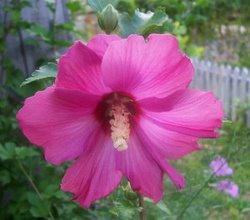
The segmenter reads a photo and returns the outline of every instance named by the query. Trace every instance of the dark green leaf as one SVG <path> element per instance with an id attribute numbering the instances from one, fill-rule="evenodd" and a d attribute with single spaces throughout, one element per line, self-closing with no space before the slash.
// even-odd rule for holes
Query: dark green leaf
<path id="1" fill-rule="evenodd" d="M 31 75 L 32 76 L 28 78 L 20 85 L 23 86 L 35 81 L 47 78 L 52 78 L 56 77 L 57 71 L 57 65 L 54 63 L 48 63 L 47 65 L 41 66 L 38 70 L 34 71 Z"/>
<path id="2" fill-rule="evenodd" d="M 3 160 L 11 159 L 15 158 L 16 154 L 15 150 L 16 146 L 14 143 L 7 143 L 4 145 L 0 145 L 0 159 Z"/>
<path id="3" fill-rule="evenodd" d="M 11 179 L 11 177 L 10 173 L 6 170 L 2 170 L 1 172 L 0 170 L 0 181 L 2 185 L 6 185 L 6 184 L 10 183 Z"/>
<path id="4" fill-rule="evenodd" d="M 47 217 L 49 212 L 49 209 L 50 205 L 48 201 L 44 199 L 42 201 L 38 196 L 38 195 L 32 192 L 28 192 L 27 194 L 27 198 L 29 202 L 32 207 L 31 206 L 30 213 L 31 213 L 33 217 Z"/>

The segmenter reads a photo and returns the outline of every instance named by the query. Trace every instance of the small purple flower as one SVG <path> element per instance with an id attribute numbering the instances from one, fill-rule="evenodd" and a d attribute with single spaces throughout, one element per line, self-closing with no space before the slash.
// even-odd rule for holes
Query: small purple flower
<path id="1" fill-rule="evenodd" d="M 232 182 L 228 179 L 224 179 L 226 180 L 221 180 L 220 182 L 216 184 L 214 188 L 218 190 L 219 191 L 224 192 L 231 196 L 231 197 L 235 198 L 239 196 L 239 189 L 238 185 Z"/>
<path id="2" fill-rule="evenodd" d="M 223 157 L 219 156 L 217 158 L 210 163 L 210 167 L 213 173 L 215 173 L 216 176 L 229 176 L 233 174 L 233 169 L 230 167 L 229 166 L 227 162 Z"/>

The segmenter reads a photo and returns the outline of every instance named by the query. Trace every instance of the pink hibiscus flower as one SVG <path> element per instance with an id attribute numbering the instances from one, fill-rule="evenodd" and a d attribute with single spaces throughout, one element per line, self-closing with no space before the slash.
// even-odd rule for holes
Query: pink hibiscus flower
<path id="1" fill-rule="evenodd" d="M 89 207 L 91 203 L 110 194 L 119 184 L 124 175 L 134 190 L 158 202 L 163 197 L 163 173 L 167 175 L 178 189 L 183 188 L 185 184 L 184 177 L 175 170 L 168 161 L 178 159 L 189 153 L 200 149 L 197 142 L 199 138 L 213 138 L 218 136 L 215 129 L 221 126 L 223 115 L 221 102 L 217 101 L 212 93 L 189 89 L 188 86 L 193 76 L 193 67 L 189 59 L 179 51 L 178 43 L 175 37 L 169 34 L 152 34 L 145 40 L 142 36 L 132 35 L 126 39 L 122 39 L 114 35 L 97 35 L 86 44 L 77 41 L 60 59 L 58 65 L 58 74 L 54 85 L 25 100 L 24 107 L 17 113 L 17 119 L 22 130 L 31 143 L 43 147 L 46 160 L 57 165 L 63 162 L 76 159 L 74 163 L 66 172 L 61 185 L 62 190 L 73 193 L 75 199 L 84 207 Z"/>

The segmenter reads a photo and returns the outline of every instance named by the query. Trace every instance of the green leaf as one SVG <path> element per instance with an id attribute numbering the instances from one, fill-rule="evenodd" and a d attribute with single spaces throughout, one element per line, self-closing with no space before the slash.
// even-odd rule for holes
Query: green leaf
<path id="1" fill-rule="evenodd" d="M 18 24 L 22 19 L 21 18 L 21 14 L 20 10 L 16 9 L 14 9 L 10 11 L 10 16 L 13 23 Z"/>
<path id="2" fill-rule="evenodd" d="M 32 192 L 28 192 L 27 195 L 28 202 L 33 205 L 38 205 L 40 202 L 40 200 L 36 194 Z"/>
<path id="3" fill-rule="evenodd" d="M 23 159 L 32 157 L 39 156 L 39 153 L 34 149 L 30 147 L 17 147 L 16 150 L 16 155 L 19 159 Z"/>
<path id="4" fill-rule="evenodd" d="M 35 81 L 47 78 L 52 78 L 56 77 L 57 71 L 57 65 L 54 63 L 48 63 L 47 65 L 41 66 L 38 70 L 34 71 L 31 75 L 32 76 L 28 78 L 20 85 L 23 86 Z"/>
<path id="5" fill-rule="evenodd" d="M 37 36 L 41 37 L 45 42 L 46 40 L 46 42 L 50 40 L 49 33 L 47 29 L 41 26 L 36 24 L 33 24 L 26 30 L 30 33 L 36 36 Z"/>
<path id="6" fill-rule="evenodd" d="M 137 8 L 133 17 L 130 16 L 126 13 L 122 13 L 124 14 L 120 15 L 119 22 L 119 26 L 121 31 L 121 35 L 125 37 L 126 37 L 131 34 L 139 34 L 146 35 L 157 31 L 158 28 L 162 26 L 165 22 L 171 22 L 171 21 L 168 17 L 163 11 L 159 10 L 154 13 L 150 11 L 146 13 L 140 12 Z"/>
<path id="7" fill-rule="evenodd" d="M 34 149 L 30 147 L 19 147 L 14 144 L 16 143 L 5 143 L 5 145 L 0 145 L 0 158 L 1 160 L 16 159 L 23 159 L 32 157 L 39 156 L 39 153 Z"/>
<path id="8" fill-rule="evenodd" d="M 44 188 L 44 190 L 43 195 L 45 199 L 50 199 L 55 197 L 56 198 L 63 199 L 68 198 L 67 194 L 66 194 L 60 190 L 59 185 L 56 184 L 58 183 L 54 184 L 56 183 L 52 184 L 51 184 Z"/>
<path id="9" fill-rule="evenodd" d="M 170 216 L 171 216 L 171 212 L 169 208 L 167 206 L 163 201 L 160 201 L 156 206 L 162 211 L 166 214 Z M 144 198 L 144 201 L 149 203 L 152 204 L 153 204 L 153 201 L 148 198 Z"/>
<path id="10" fill-rule="evenodd" d="M 93 10 L 96 11 L 102 11 L 102 9 L 104 9 L 108 4 L 112 4 L 114 6 L 117 4 L 118 0 L 88 0 L 88 3 Z"/>
<path id="11" fill-rule="evenodd" d="M 83 12 L 85 9 L 84 4 L 81 3 L 83 2 L 77 1 L 67 1 L 66 6 L 71 12 L 72 13 L 82 10 Z"/>
<path id="12" fill-rule="evenodd" d="M 31 206 L 30 211 L 33 217 L 47 217 L 49 213 L 49 209 L 50 205 L 49 201 L 45 200 L 46 199 L 41 200 L 36 194 L 32 192 L 28 192 L 27 195 L 28 202 L 29 202 Z"/>
<path id="13" fill-rule="evenodd" d="M 122 13 L 124 14 L 120 15 L 119 22 L 119 28 L 120 26 L 122 36 L 126 37 L 131 34 L 138 33 L 139 28 L 141 27 L 148 22 L 153 15 L 153 13 L 151 12 L 144 13 L 139 11 L 137 8 L 133 17 L 130 16 L 126 13 Z"/>
<path id="14" fill-rule="evenodd" d="M 170 216 L 171 214 L 170 210 L 169 209 L 163 201 L 162 201 L 160 202 L 156 205 L 156 206 L 165 213 Z"/>
<path id="15" fill-rule="evenodd" d="M 154 15 L 139 29 L 140 34 L 147 35 L 151 33 L 156 32 L 158 27 L 161 27 L 164 23 L 168 21 L 170 22 L 170 20 L 169 18 L 164 11 L 159 10 L 152 14 Z"/>
<path id="16" fill-rule="evenodd" d="M 6 160 L 15 158 L 16 154 L 15 150 L 16 146 L 14 143 L 5 143 L 5 145 L 0 145 L 0 159 L 2 160 Z"/>
<path id="17" fill-rule="evenodd" d="M 11 175 L 7 170 L 4 170 L 0 171 L 0 181 L 2 185 L 5 185 L 11 182 Z"/>
<path id="18" fill-rule="evenodd" d="M 192 44 L 190 46 L 189 44 L 187 48 L 186 49 L 186 53 L 190 56 L 194 57 L 198 57 L 201 56 L 204 50 L 204 48 L 202 47 L 197 47 L 196 45 Z"/>

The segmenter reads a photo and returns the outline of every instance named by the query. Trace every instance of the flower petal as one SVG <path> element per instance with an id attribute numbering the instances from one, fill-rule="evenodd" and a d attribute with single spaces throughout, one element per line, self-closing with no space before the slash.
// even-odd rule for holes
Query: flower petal
<path id="1" fill-rule="evenodd" d="M 96 35 L 92 38 L 90 40 L 87 44 L 87 46 L 91 49 L 102 58 L 107 49 L 111 42 L 119 40 L 121 40 L 121 38 L 117 35 L 113 35 L 99 34 L 97 35 Z"/>
<path id="2" fill-rule="evenodd" d="M 104 197 L 110 194 L 117 186 L 120 182 L 122 177 L 122 173 L 116 169 L 115 153 L 115 149 L 112 145 L 110 137 L 106 136 L 100 129 L 97 129 L 90 138 L 87 147 L 81 156 L 66 172 L 63 178 L 61 187 L 63 191 L 67 191 L 75 194 L 73 199 L 78 201 L 82 207 L 89 207 L 91 203 Z"/>
<path id="3" fill-rule="evenodd" d="M 66 54 L 61 57 L 58 64 L 58 73 L 56 81 L 56 86 L 69 89 L 76 89 L 81 91 L 100 95 L 106 92 L 111 91 L 104 85 L 103 81 L 100 68 L 101 64 L 101 58 L 93 51 L 88 47 L 82 43 L 83 42 L 78 41 L 68 50 Z"/>
<path id="4" fill-rule="evenodd" d="M 131 134 L 129 145 L 127 150 L 119 152 L 117 152 L 117 163 L 118 167 L 129 181 L 133 190 L 138 192 L 154 200 L 154 202 L 158 202 L 162 198 L 163 194 L 163 187 L 162 183 L 163 179 L 163 174 L 160 168 L 148 152 L 144 148 L 142 144 L 135 134 Z"/>
<path id="5" fill-rule="evenodd" d="M 96 127 L 97 123 L 95 119 L 91 114 L 94 110 L 99 98 L 98 96 L 88 94 L 84 94 L 77 91 L 61 89 L 53 87 L 49 87 L 43 91 L 38 92 L 33 96 L 27 99 L 22 109 L 20 109 L 17 115 L 17 119 L 22 130 L 25 135 L 29 140 L 32 143 L 45 148 L 45 159 L 54 164 L 59 164 L 66 160 L 71 160 L 80 155 L 84 148 L 84 143 L 88 137 Z"/>
<path id="6" fill-rule="evenodd" d="M 217 158 L 210 163 L 210 167 L 212 172 L 215 173 L 216 176 L 229 176 L 233 174 L 233 170 L 228 164 L 225 158 L 224 158 L 220 156 L 217 157 Z"/>
<path id="7" fill-rule="evenodd" d="M 218 190 L 219 191 L 224 192 L 231 196 L 231 197 L 235 198 L 239 196 L 239 186 L 236 184 L 232 182 L 228 179 L 223 179 L 225 180 L 222 180 L 216 184 L 214 188 Z"/>
<path id="8" fill-rule="evenodd" d="M 164 97 L 178 90 L 186 88 L 191 80 L 193 75 L 193 68 L 189 59 L 178 50 L 178 43 L 175 37 L 169 34 L 162 35 L 156 34 L 152 34 L 146 39 L 146 42 L 142 36 L 132 35 L 126 39 L 118 41 L 112 42 L 108 48 L 103 58 L 102 69 L 105 84 L 111 87 L 113 90 L 130 92 L 136 96 L 137 100 L 151 96 L 153 93 L 155 97 Z"/>
<path id="9" fill-rule="evenodd" d="M 185 187 L 185 179 L 180 173 L 176 171 L 174 167 L 172 167 L 170 163 L 165 160 L 164 155 L 159 152 L 157 148 L 157 145 L 159 145 L 159 142 L 156 146 L 155 143 L 151 141 L 144 131 L 145 129 L 146 128 L 138 127 L 136 128 L 137 132 L 139 139 L 140 137 L 141 142 L 144 147 L 144 150 L 149 152 L 158 165 L 167 175 L 173 183 L 177 189 L 181 189 Z"/>
<path id="10" fill-rule="evenodd" d="M 147 99 L 140 102 L 141 107 L 144 108 L 144 112 L 145 116 L 151 119 L 152 121 L 169 130 L 195 137 L 216 137 L 219 135 L 214 131 L 221 126 L 224 113 L 221 102 L 216 100 L 215 96 L 210 92 L 204 92 L 196 90 L 180 90 L 168 97 L 162 99 L 152 98 Z"/>
<path id="11" fill-rule="evenodd" d="M 193 152 L 201 149 L 198 144 L 197 142 L 197 138 L 195 137 L 190 136 L 171 131 L 164 128 L 143 117 L 141 117 L 140 122 L 140 127 L 143 128 L 143 131 L 148 138 L 149 138 L 155 149 L 157 149 L 159 153 L 168 159 L 175 160 Z"/>

